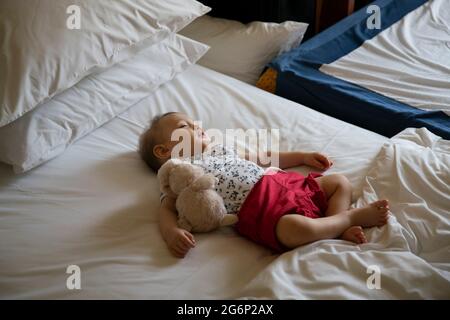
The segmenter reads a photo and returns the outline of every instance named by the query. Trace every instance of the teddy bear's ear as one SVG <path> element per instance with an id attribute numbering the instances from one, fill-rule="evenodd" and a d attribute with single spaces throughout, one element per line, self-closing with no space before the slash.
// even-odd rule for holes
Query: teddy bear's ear
<path id="1" fill-rule="evenodd" d="M 218 179 L 211 174 L 206 174 L 194 181 L 195 182 L 191 185 L 194 191 L 199 191 L 206 190 L 214 188 L 215 184 L 216 184 Z"/>

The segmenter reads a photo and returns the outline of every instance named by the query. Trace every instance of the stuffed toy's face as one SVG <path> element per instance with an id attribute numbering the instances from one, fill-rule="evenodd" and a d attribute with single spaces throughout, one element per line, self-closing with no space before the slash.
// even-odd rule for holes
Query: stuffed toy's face
<path id="1" fill-rule="evenodd" d="M 170 188 L 177 196 L 186 188 L 192 184 L 193 182 L 204 174 L 203 168 L 186 163 L 176 165 L 170 172 L 169 181 Z"/>

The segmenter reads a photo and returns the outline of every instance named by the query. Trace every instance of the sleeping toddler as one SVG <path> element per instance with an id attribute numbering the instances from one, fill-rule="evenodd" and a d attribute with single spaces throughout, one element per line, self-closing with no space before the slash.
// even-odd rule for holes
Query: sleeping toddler
<path id="1" fill-rule="evenodd" d="M 367 242 L 363 228 L 386 225 L 388 218 L 388 200 L 379 200 L 361 208 L 350 209 L 352 190 L 351 185 L 345 176 L 337 174 L 323 176 L 318 173 L 312 173 L 306 176 L 296 173 L 281 170 L 268 174 L 261 164 L 257 155 L 248 153 L 240 158 L 234 150 L 223 145 L 212 143 L 203 130 L 197 126 L 187 115 L 177 112 L 170 112 L 154 118 L 150 126 L 140 137 L 139 153 L 148 166 L 156 172 L 172 155 L 173 148 L 180 142 L 171 140 L 173 130 L 183 130 L 192 145 L 196 144 L 202 147 L 181 156 L 202 167 L 206 173 L 211 173 L 219 179 L 215 189 L 222 196 L 227 212 L 237 214 L 239 219 L 235 227 L 238 233 L 247 238 L 280 253 L 314 241 L 338 238 L 360 244 Z M 172 254 L 182 259 L 195 245 L 194 236 L 189 232 L 177 226 L 177 215 L 174 198 L 162 194 L 159 215 L 159 225 L 162 236 Z M 333 163 L 327 156 L 316 152 L 280 152 L 271 156 L 278 156 L 280 169 L 284 169 L 302 165 L 312 166 L 320 170 L 327 170 Z"/>

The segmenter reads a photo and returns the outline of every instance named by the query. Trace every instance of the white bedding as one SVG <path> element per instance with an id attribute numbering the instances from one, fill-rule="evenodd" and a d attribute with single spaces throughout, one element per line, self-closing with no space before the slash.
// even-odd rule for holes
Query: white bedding
<path id="1" fill-rule="evenodd" d="M 163 112 L 176 110 L 188 113 L 195 119 L 202 119 L 205 128 L 281 128 L 281 149 L 290 150 L 320 151 L 330 155 L 335 164 L 330 172 L 341 172 L 349 177 L 355 189 L 354 199 L 372 194 L 364 177 L 380 165 L 376 158 L 387 138 L 332 118 L 200 66 L 194 66 L 124 113 L 71 146 L 63 155 L 23 175 L 14 175 L 9 167 L 0 164 L 0 298 L 67 299 L 113 298 L 156 299 L 185 298 L 289 298 L 435 297 L 450 296 L 448 244 L 450 230 L 448 212 L 432 211 L 432 219 L 424 215 L 410 228 L 420 243 L 427 228 L 413 228 L 424 223 L 439 227 L 435 230 L 439 240 L 435 243 L 428 242 L 425 250 L 405 246 L 414 236 L 405 239 L 404 232 L 392 218 L 388 226 L 369 234 L 369 239 L 377 241 L 359 247 L 340 240 L 323 241 L 279 256 L 238 236 L 230 227 L 210 234 L 196 235 L 197 245 L 182 261 L 172 257 L 166 248 L 157 228 L 159 194 L 155 175 L 146 168 L 136 152 L 138 137 L 152 116 Z M 367 290 L 362 278 L 366 276 L 364 267 L 375 260 L 383 269 L 382 290 Z M 66 285 L 66 268 L 73 263 L 81 268 L 81 290 L 67 290 Z M 448 162 L 440 166 L 444 178 L 449 178 Z M 414 183 L 408 180 L 407 186 L 414 187 Z M 422 203 L 424 210 L 430 209 Z"/>
<path id="2" fill-rule="evenodd" d="M 320 71 L 346 81 L 351 82 L 411 106 L 426 110 L 441 110 L 450 116 L 450 8 L 448 0 L 430 0 L 422 6 L 411 12 L 402 19 L 370 40 L 366 41 L 357 49 L 330 64 L 321 66 Z"/>
<path id="3" fill-rule="evenodd" d="M 357 299 L 446 299 L 450 297 L 450 141 L 441 139 L 424 129 L 406 129 L 384 146 L 377 157 L 375 164 L 365 179 L 362 196 L 356 203 L 357 207 L 382 198 L 390 199 L 391 216 L 387 226 L 366 231 L 369 243 L 359 246 L 350 246 L 341 241 L 320 241 L 290 252 L 277 259 L 253 280 L 241 294 L 257 298 L 275 297 L 285 299 L 339 299 L 343 297 Z M 372 273 L 366 271 L 376 265 L 380 271 L 380 289 L 368 289 L 367 280 Z"/>

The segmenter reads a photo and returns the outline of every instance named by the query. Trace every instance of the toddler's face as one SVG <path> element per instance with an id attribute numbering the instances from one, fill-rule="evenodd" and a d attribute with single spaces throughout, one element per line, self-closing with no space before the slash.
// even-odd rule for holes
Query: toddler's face
<path id="1" fill-rule="evenodd" d="M 172 151 L 175 146 L 181 142 L 186 142 L 181 139 L 178 141 L 171 141 L 172 133 L 176 130 L 178 130 L 176 136 L 188 137 L 186 138 L 191 140 L 189 142 L 190 143 L 191 155 L 182 154 L 183 157 L 190 156 L 194 156 L 196 152 L 203 152 L 210 141 L 202 128 L 195 124 L 193 120 L 186 115 L 182 113 L 174 113 L 168 115 L 160 120 L 160 126 L 162 130 L 161 134 L 165 142 L 164 144 Z M 199 147 L 194 148 L 195 144 Z"/>

